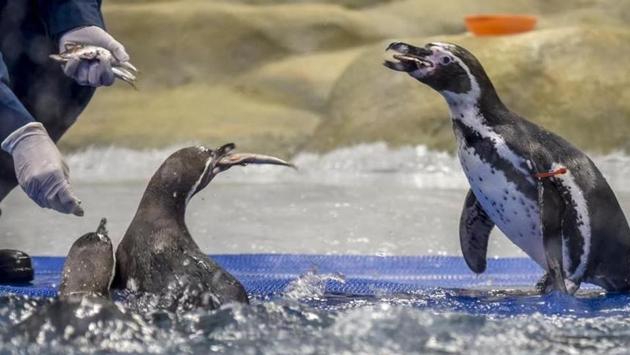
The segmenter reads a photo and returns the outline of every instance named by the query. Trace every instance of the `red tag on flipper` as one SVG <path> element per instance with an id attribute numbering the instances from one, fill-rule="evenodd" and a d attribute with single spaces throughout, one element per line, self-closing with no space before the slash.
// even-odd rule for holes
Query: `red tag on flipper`
<path id="1" fill-rule="evenodd" d="M 565 174 L 568 170 L 567 169 L 563 167 L 550 172 L 538 173 L 534 174 L 535 177 L 539 179 L 547 178 Z"/>

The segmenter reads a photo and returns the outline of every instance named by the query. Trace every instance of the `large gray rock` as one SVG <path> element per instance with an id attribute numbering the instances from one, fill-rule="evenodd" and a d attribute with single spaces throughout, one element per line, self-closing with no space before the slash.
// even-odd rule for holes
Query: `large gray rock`
<path id="1" fill-rule="evenodd" d="M 630 72 L 627 59 L 630 55 L 630 31 L 626 28 L 596 27 L 570 27 L 536 31 L 521 35 L 481 38 L 464 35 L 433 38 L 412 38 L 407 41 L 420 45 L 436 39 L 457 43 L 471 50 L 481 61 L 505 103 L 514 111 L 565 137 L 579 147 L 594 151 L 608 151 L 622 148 L 630 151 Z M 312 150 L 326 150 L 341 146 L 374 141 L 384 141 L 394 145 L 423 144 L 439 149 L 453 149 L 454 145 L 446 104 L 440 95 L 404 74 L 391 71 L 381 66 L 386 41 L 363 52 L 348 68 L 337 83 L 331 94 L 328 120 L 322 123 L 306 148 Z"/>

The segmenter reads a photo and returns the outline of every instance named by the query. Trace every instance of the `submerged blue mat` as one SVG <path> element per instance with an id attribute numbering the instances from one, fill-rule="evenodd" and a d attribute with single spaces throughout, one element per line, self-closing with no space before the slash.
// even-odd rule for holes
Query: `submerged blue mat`
<path id="1" fill-rule="evenodd" d="M 488 260 L 487 272 L 478 276 L 470 271 L 461 257 L 440 256 L 372 256 L 266 254 L 240 254 L 236 255 L 209 255 L 217 262 L 240 280 L 250 295 L 258 297 L 273 296 L 285 290 L 290 282 L 309 272 L 320 274 L 342 274 L 346 282 L 326 281 L 326 293 L 360 296 L 369 296 L 406 293 L 433 287 L 452 288 L 479 288 L 532 287 L 542 275 L 542 271 L 531 259 L 521 258 L 501 258 Z M 0 286 L 0 294 L 17 294 L 41 297 L 55 297 L 64 261 L 64 257 L 34 257 L 35 279 L 31 286 Z"/>

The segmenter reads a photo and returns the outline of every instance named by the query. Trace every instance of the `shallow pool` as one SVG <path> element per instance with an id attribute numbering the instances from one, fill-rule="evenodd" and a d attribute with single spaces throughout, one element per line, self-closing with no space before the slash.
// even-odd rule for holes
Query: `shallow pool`
<path id="1" fill-rule="evenodd" d="M 198 311 L 175 314 L 152 309 L 149 303 L 130 304 L 140 317 L 132 327 L 121 323 L 88 339 L 80 339 L 69 347 L 60 344 L 64 333 L 58 329 L 42 335 L 40 343 L 25 343 L 10 328 L 49 300 L 4 297 L 0 301 L 0 321 L 5 337 L 1 352 L 66 353 L 70 350 L 113 352 L 204 353 L 208 352 L 289 354 L 460 353 L 625 353 L 630 341 L 628 295 L 603 295 L 595 289 L 584 290 L 577 298 L 559 295 L 533 296 L 529 287 L 509 291 L 502 287 L 468 290 L 436 287 L 402 294 L 353 297 L 330 293 L 320 279 L 302 279 L 271 298 L 255 299 L 250 306 L 231 305 L 215 311 Z M 326 155 L 301 154 L 294 160 L 300 171 L 271 167 L 235 168 L 216 179 L 190 203 L 187 219 L 191 232 L 203 250 L 211 254 L 240 253 L 358 254 L 375 255 L 460 255 L 457 228 L 467 184 L 455 159 L 447 154 L 431 152 L 421 147 L 390 149 L 380 143 L 339 150 Z M 86 232 L 94 230 L 101 216 L 109 219 L 110 236 L 116 245 L 132 218 L 148 178 L 171 150 L 137 152 L 113 148 L 82 152 L 69 158 L 77 193 L 82 198 L 87 215 L 81 219 L 40 210 L 16 191 L 0 204 L 0 247 L 22 249 L 33 255 L 65 255 L 73 241 Z M 628 216 L 630 209 L 630 188 L 626 183 L 630 170 L 630 158 L 619 154 L 594 158 L 614 188 Z M 523 256 L 500 232 L 494 232 L 488 253 L 492 257 Z M 124 297 L 121 302 L 135 302 Z"/>

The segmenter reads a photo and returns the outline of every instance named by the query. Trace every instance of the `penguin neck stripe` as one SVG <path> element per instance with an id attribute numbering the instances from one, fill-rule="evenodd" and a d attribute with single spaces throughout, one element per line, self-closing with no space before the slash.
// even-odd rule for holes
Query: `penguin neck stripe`
<path id="1" fill-rule="evenodd" d="M 207 173 L 211 164 L 214 158 L 210 157 L 209 157 L 206 162 L 203 170 L 201 174 L 186 196 L 185 204 L 186 206 L 194 194 L 197 190 L 203 179 Z"/>
<path id="2" fill-rule="evenodd" d="M 484 118 L 476 105 L 463 107 L 459 106 L 455 108 L 451 107 L 452 120 L 456 121 L 481 137 L 490 141 L 499 156 L 510 163 L 515 168 L 520 172 L 526 175 L 531 183 L 534 182 L 529 171 L 525 167 L 527 162 L 525 158 L 518 155 L 508 146 L 503 136 L 496 133 L 492 127 L 487 125 Z M 462 138 L 458 136 L 459 140 Z"/>
<path id="3" fill-rule="evenodd" d="M 470 58 L 473 62 L 468 65 L 465 62 L 455 48 L 450 45 L 437 43 L 433 48 L 440 52 L 445 53 L 461 68 L 466 75 L 469 82 L 470 89 L 467 92 L 446 90 L 437 90 L 444 97 L 451 108 L 454 106 L 476 106 L 484 110 L 509 111 L 503 104 L 497 94 L 492 83 L 482 67 L 475 58 Z"/>
<path id="4" fill-rule="evenodd" d="M 479 84 L 477 80 L 471 72 L 469 68 L 460 58 L 453 54 L 447 51 L 451 55 L 453 59 L 460 67 L 464 69 L 470 81 L 471 88 L 468 92 L 462 93 L 457 93 L 447 90 L 441 91 L 441 93 L 445 98 L 449 105 L 449 106 L 456 105 L 476 105 L 479 100 L 481 92 Z"/>
<path id="5" fill-rule="evenodd" d="M 464 125 L 460 121 L 455 121 L 455 135 L 459 145 L 458 154 L 463 151 L 467 151 L 477 157 L 486 164 L 493 167 L 496 172 L 505 175 L 506 179 L 516 185 L 517 190 L 533 201 L 537 200 L 537 196 L 534 190 L 527 187 L 535 187 L 535 182 L 530 172 L 526 174 L 514 167 L 514 162 L 500 154 L 496 146 L 496 142 L 490 138 L 484 137 L 479 133 Z M 460 155 L 460 161 L 463 166 L 464 164 Z M 468 177 L 469 172 L 465 171 Z"/>
<path id="6" fill-rule="evenodd" d="M 455 54 L 448 52 L 456 63 L 462 67 L 467 74 L 471 84 L 471 90 L 465 93 L 457 93 L 446 91 L 441 92 L 448 104 L 452 119 L 460 122 L 482 137 L 490 140 L 493 144 L 499 156 L 508 161 L 519 171 L 528 176 L 528 180 L 532 183 L 534 182 L 525 166 L 526 160 L 522 157 L 517 155 L 507 144 L 504 138 L 495 132 L 493 128 L 488 124 L 480 109 L 481 105 L 481 89 L 478 80 L 472 73 L 469 67 Z M 436 48 L 444 50 L 441 46 Z"/>

